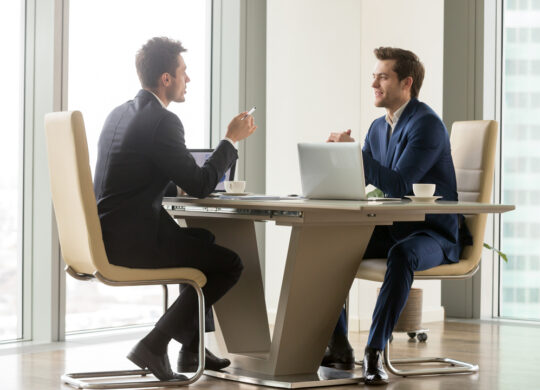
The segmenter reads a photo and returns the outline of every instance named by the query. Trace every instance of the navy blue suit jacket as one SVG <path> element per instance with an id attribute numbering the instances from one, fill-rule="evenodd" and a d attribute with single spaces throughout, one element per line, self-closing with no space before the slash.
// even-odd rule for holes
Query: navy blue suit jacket
<path id="1" fill-rule="evenodd" d="M 452 159 L 448 132 L 440 118 L 430 107 L 416 99 L 411 99 L 399 119 L 388 143 L 387 140 L 387 123 L 384 116 L 375 120 L 368 131 L 363 149 L 363 154 L 366 183 L 371 184 L 382 190 L 388 197 L 401 197 L 412 194 L 412 183 L 436 183 L 436 195 L 443 196 L 442 200 L 454 201 L 458 199 L 454 166 Z M 393 238 L 398 241 L 414 234 L 427 234 L 439 243 L 448 260 L 452 262 L 459 261 L 460 249 L 458 219 L 458 214 L 426 215 L 425 222 L 407 222 L 395 223 L 389 228 Z"/>
<path id="2" fill-rule="evenodd" d="M 98 144 L 98 156 L 94 181 L 94 188 L 106 251 L 110 263 L 131 267 L 156 268 L 171 263 L 171 251 L 167 250 L 167 241 L 181 233 L 181 229 L 162 207 L 162 200 L 168 189 L 174 191 L 169 196 L 176 196 L 176 187 L 171 182 L 179 186 L 190 195 L 203 198 L 214 190 L 219 180 L 237 158 L 237 152 L 230 142 L 222 140 L 203 167 L 199 167 L 185 146 L 183 125 L 175 114 L 162 107 L 156 97 L 146 90 L 141 90 L 136 97 L 113 110 L 106 120 Z"/>

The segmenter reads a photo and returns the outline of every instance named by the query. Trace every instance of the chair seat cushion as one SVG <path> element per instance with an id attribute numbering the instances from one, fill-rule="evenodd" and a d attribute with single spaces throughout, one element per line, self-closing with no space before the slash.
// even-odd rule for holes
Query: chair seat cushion
<path id="1" fill-rule="evenodd" d="M 471 275 L 468 274 L 475 270 L 476 263 L 468 260 L 460 260 L 459 262 L 451 264 L 445 264 L 423 271 L 419 271 L 415 272 L 415 278 L 424 279 L 438 279 L 452 276 L 465 278 Z M 377 258 L 375 259 L 363 259 L 358 269 L 356 278 L 382 282 L 386 271 L 387 258 Z"/>
<path id="2" fill-rule="evenodd" d="M 173 268 L 145 269 L 147 268 L 130 268 L 108 264 L 104 269 L 100 270 L 100 274 L 107 279 L 120 282 L 143 281 L 165 280 L 182 279 L 194 281 L 196 283 L 201 287 L 205 285 L 207 280 L 204 274 L 199 269 L 185 267 Z"/>

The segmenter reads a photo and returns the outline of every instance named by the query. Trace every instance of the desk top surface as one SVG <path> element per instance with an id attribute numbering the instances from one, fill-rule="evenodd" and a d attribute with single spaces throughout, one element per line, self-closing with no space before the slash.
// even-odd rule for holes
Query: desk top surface
<path id="1" fill-rule="evenodd" d="M 501 213 L 514 210 L 516 206 L 510 205 L 494 204 L 471 202 L 438 201 L 434 203 L 427 203 L 411 202 L 410 200 L 377 202 L 373 201 L 323 200 L 301 199 L 285 199 L 281 200 L 271 199 L 259 199 L 255 200 L 208 198 L 200 199 L 189 197 L 168 197 L 163 199 L 163 205 L 177 207 L 196 206 L 200 207 L 266 210 L 307 211 L 321 211 L 325 210 L 340 211 L 386 213 L 404 212 L 415 213 L 461 213 L 465 214 L 488 213 Z"/>

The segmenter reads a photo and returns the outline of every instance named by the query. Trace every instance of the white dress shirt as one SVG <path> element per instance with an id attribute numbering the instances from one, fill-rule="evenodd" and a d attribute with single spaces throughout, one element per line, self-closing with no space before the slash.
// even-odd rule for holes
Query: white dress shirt
<path id="1" fill-rule="evenodd" d="M 406 107 L 410 100 L 408 100 L 408 101 L 395 111 L 392 117 L 387 113 L 385 118 L 386 122 L 390 125 L 392 134 L 397 124 L 399 119 Z"/>

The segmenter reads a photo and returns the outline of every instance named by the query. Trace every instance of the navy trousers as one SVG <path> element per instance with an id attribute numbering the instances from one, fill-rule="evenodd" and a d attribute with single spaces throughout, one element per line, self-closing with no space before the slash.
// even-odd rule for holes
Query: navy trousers
<path id="1" fill-rule="evenodd" d="M 425 270 L 448 262 L 438 243 L 428 235 L 424 234 L 414 235 L 398 242 L 393 239 L 384 225 L 375 228 L 367 249 L 364 258 L 376 258 L 387 257 L 387 269 L 381 289 L 375 306 L 367 345 L 373 349 L 383 350 L 392 333 L 394 327 L 406 303 L 414 277 L 414 271 Z M 345 310 L 343 309 L 333 334 L 347 334 L 347 327 Z"/>

